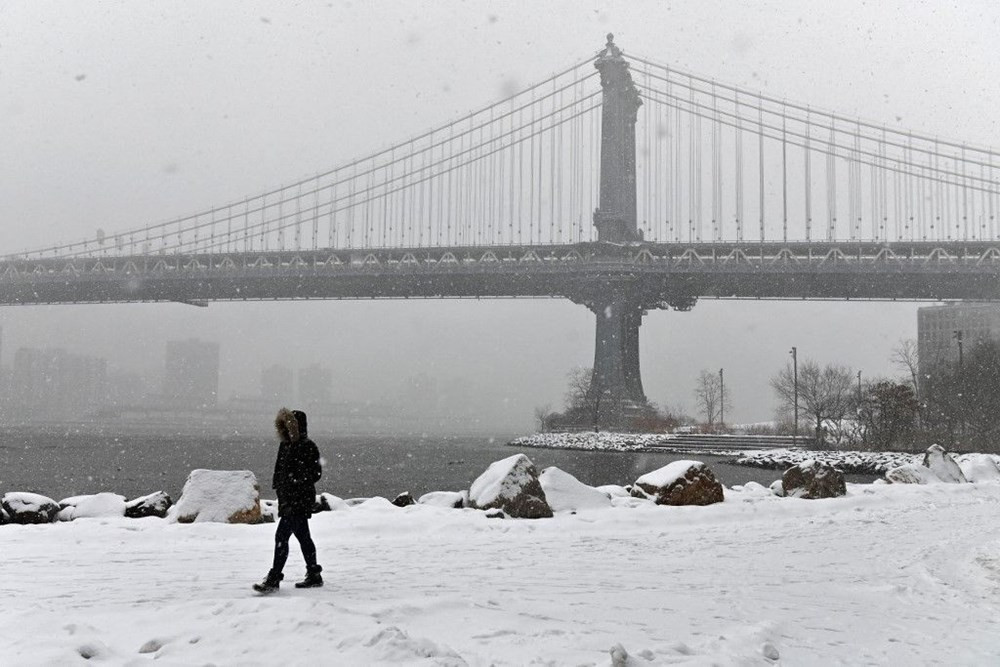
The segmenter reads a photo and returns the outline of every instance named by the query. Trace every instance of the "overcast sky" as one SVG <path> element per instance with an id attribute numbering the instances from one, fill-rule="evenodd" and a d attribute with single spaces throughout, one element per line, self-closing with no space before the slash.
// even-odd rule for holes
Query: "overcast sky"
<path id="1" fill-rule="evenodd" d="M 993 2 L 860 2 L 849 0 L 638 2 L 284 2 L 6 2 L 0 4 L 0 253 L 169 219 L 310 175 L 443 123 L 594 54 L 611 30 L 622 49 L 727 82 L 900 127 L 981 144 L 1000 145 L 1000 4 Z M 338 396 L 372 401 L 394 393 L 406 378 L 422 373 L 477 397 L 489 425 L 528 429 L 534 405 L 560 405 L 568 369 L 593 363 L 593 314 L 565 301 L 320 302 L 288 304 L 212 304 L 207 310 L 172 304 L 0 309 L 6 365 L 19 345 L 54 346 L 109 357 L 114 367 L 160 373 L 165 340 L 194 335 L 223 343 L 223 394 L 256 387 L 260 366 L 278 362 L 298 368 L 316 360 L 335 369 Z M 917 304 L 702 302 L 691 313 L 650 312 L 641 331 L 643 379 L 650 400 L 693 410 L 692 388 L 699 370 L 725 368 L 736 421 L 769 419 L 775 403 L 766 381 L 786 361 L 792 344 L 806 357 L 849 364 L 870 375 L 891 373 L 888 357 L 899 338 L 915 337 Z"/>

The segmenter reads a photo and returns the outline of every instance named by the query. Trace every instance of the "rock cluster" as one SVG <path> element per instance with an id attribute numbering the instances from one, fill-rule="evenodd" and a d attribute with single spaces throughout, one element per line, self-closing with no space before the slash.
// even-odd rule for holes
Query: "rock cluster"
<path id="1" fill-rule="evenodd" d="M 981 455 L 964 458 L 963 463 L 970 475 L 965 474 L 961 465 L 941 445 L 933 444 L 926 450 L 921 464 L 912 463 L 899 466 L 886 472 L 885 477 L 887 482 L 899 484 L 966 483 L 972 481 L 990 481 L 1000 479 L 1000 471 L 992 457 Z"/>

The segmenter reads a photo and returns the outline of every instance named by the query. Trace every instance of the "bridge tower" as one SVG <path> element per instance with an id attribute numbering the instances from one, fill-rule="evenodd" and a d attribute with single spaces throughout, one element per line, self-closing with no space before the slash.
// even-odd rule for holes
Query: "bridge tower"
<path id="1" fill-rule="evenodd" d="M 588 400 L 593 409 L 593 427 L 598 428 L 627 429 L 640 418 L 652 413 L 642 387 L 639 358 L 639 326 L 645 312 L 635 276 L 617 275 L 595 278 L 575 301 L 586 305 L 596 316 L 595 355 Z M 595 211 L 593 220 L 598 232 L 598 241 L 616 244 L 628 244 L 642 241 L 642 233 L 637 227 L 635 125 L 641 100 L 621 51 L 614 43 L 612 34 L 607 34 L 607 43 L 594 62 L 600 73 L 603 94 L 599 209 Z"/>

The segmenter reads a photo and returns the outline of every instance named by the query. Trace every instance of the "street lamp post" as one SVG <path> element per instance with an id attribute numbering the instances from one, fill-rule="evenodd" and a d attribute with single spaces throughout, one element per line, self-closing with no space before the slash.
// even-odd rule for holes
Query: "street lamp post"
<path id="1" fill-rule="evenodd" d="M 724 373 L 722 368 L 719 369 L 720 391 L 720 427 L 724 427 L 725 420 L 724 419 L 725 396 L 724 379 Z"/>
<path id="2" fill-rule="evenodd" d="M 793 370 L 794 414 L 793 433 L 794 441 L 797 445 L 798 431 L 798 394 L 797 371 L 797 347 L 793 346 L 790 351 L 793 361 Z"/>
<path id="3" fill-rule="evenodd" d="M 962 330 L 955 330 L 953 333 L 953 338 L 955 338 L 957 342 L 958 348 L 958 366 L 961 371 L 963 364 L 963 334 Z"/>
<path id="4" fill-rule="evenodd" d="M 862 392 L 862 372 L 860 369 L 857 373 L 858 387 L 858 404 L 859 410 L 863 399 Z"/>

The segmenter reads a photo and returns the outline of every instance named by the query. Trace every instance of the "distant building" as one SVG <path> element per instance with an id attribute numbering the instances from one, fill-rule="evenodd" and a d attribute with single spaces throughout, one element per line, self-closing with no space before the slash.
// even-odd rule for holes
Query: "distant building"
<path id="1" fill-rule="evenodd" d="M 103 359 L 74 354 L 61 349 L 20 348 L 16 351 L 9 379 L 8 405 L 12 413 L 30 419 L 60 419 L 84 417 L 103 406 L 107 399 L 107 362 Z"/>
<path id="2" fill-rule="evenodd" d="M 188 409 L 215 408 L 218 403 L 219 373 L 219 343 L 195 339 L 189 339 L 184 341 L 168 341 L 166 350 L 165 371 L 163 390 L 164 398 L 170 406 Z"/>
<path id="3" fill-rule="evenodd" d="M 959 352 L 959 338 L 965 350 L 979 342 L 987 340 L 1000 340 L 1000 304 L 984 303 L 954 302 L 944 305 L 918 308 L 918 357 L 922 366 L 938 361 L 957 363 Z"/>
<path id="4" fill-rule="evenodd" d="M 291 368 L 278 365 L 272 365 L 261 370 L 260 393 L 261 399 L 272 404 L 290 406 L 294 401 L 294 374 Z"/>
<path id="5" fill-rule="evenodd" d="M 316 364 L 312 364 L 306 368 L 300 369 L 298 380 L 298 401 L 305 406 L 318 406 L 322 408 L 328 408 L 332 402 L 333 375 L 331 370 Z"/>

